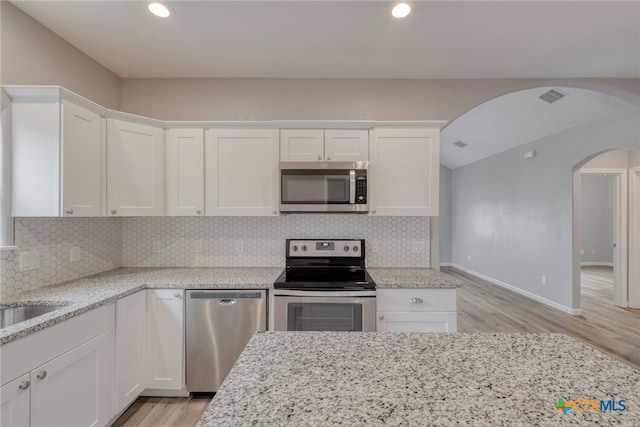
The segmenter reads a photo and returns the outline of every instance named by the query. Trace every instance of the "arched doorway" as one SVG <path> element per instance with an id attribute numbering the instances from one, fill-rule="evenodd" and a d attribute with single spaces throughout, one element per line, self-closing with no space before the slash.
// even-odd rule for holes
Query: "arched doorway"
<path id="1" fill-rule="evenodd" d="M 571 314 L 580 314 L 579 269 L 574 267 L 581 248 L 574 243 L 574 192 L 572 178 L 575 166 L 599 153 L 614 149 L 640 149 L 640 133 L 638 125 L 640 116 L 640 101 L 632 103 L 599 91 L 558 86 L 534 88 L 503 95 L 480 105 L 462 115 L 443 129 L 441 141 L 442 160 L 445 167 L 447 153 L 481 147 L 484 141 L 509 143 L 501 146 L 494 144 L 494 152 L 477 155 L 471 149 L 465 162 L 451 165 L 451 265 Z M 584 95 L 604 104 L 616 105 L 613 109 L 556 128 L 550 127 L 550 133 L 538 132 L 543 118 L 556 123 L 562 122 L 555 113 L 560 110 L 561 100 L 547 108 L 545 115 L 533 114 L 541 108 L 538 98 L 550 90 L 556 90 L 575 100 Z M 507 99 L 532 94 L 529 107 L 518 117 L 516 104 L 504 106 Z M 594 104 L 580 102 L 570 112 L 587 109 Z M 504 127 L 509 127 L 508 138 L 493 138 Z M 446 239 L 447 230 L 440 230 L 440 239 Z"/>

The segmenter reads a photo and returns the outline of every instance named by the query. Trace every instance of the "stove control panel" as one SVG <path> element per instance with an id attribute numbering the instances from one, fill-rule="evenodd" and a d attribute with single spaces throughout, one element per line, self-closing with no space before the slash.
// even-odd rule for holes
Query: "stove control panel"
<path id="1" fill-rule="evenodd" d="M 361 257 L 364 240 L 297 240 L 291 239 L 287 241 L 287 257 Z"/>

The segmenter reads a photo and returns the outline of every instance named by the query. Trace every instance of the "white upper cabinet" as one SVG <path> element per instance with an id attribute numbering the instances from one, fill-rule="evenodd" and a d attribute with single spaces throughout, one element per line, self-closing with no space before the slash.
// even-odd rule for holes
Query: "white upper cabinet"
<path id="1" fill-rule="evenodd" d="M 281 129 L 280 134 L 280 161 L 365 161 L 369 159 L 369 139 L 367 130 L 359 130 L 346 129 L 338 130 L 306 129 Z"/>
<path id="2" fill-rule="evenodd" d="M 12 216 L 24 217 L 89 216 L 103 216 L 105 212 L 105 191 L 106 175 L 104 121 L 99 114 L 64 100 L 52 102 L 13 102 L 12 107 Z"/>
<path id="3" fill-rule="evenodd" d="M 235 216 L 270 216 L 278 214 L 278 192 L 279 175 L 278 152 L 278 131 L 274 129 L 212 129 L 205 132 L 205 171 L 206 215 Z"/>
<path id="4" fill-rule="evenodd" d="M 167 180 L 167 216 L 199 216 L 204 214 L 204 129 L 171 129 L 166 132 L 167 166 L 166 176 Z"/>
<path id="5" fill-rule="evenodd" d="M 108 119 L 107 139 L 108 179 L 108 216 L 160 216 L 164 214 L 164 133 L 163 129 L 151 126 L 114 119 Z"/>
<path id="6" fill-rule="evenodd" d="M 371 157 L 369 178 L 370 186 L 370 215 L 407 216 L 439 216 L 439 129 L 428 129 L 375 129 L 371 131 Z"/>

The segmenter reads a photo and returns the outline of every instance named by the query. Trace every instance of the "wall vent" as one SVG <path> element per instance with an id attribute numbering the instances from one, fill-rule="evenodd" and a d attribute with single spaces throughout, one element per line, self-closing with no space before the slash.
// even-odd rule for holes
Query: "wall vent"
<path id="1" fill-rule="evenodd" d="M 460 148 L 463 148 L 469 144 L 467 144 L 459 140 L 455 142 L 454 145 Z"/>
<path id="2" fill-rule="evenodd" d="M 551 90 L 547 92 L 540 96 L 538 97 L 541 99 L 551 104 L 566 96 L 567 95 L 555 89 L 551 89 Z"/>

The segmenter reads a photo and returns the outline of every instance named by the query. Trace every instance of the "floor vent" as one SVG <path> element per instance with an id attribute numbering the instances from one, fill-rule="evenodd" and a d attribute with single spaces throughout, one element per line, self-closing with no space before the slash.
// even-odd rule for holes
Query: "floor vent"
<path id="1" fill-rule="evenodd" d="M 540 96 L 538 97 L 541 99 L 551 104 L 566 96 L 565 94 L 555 89 L 551 89 L 551 90 L 547 92 Z"/>
<path id="2" fill-rule="evenodd" d="M 455 142 L 454 145 L 460 148 L 463 148 L 468 145 L 467 144 L 459 140 Z"/>

